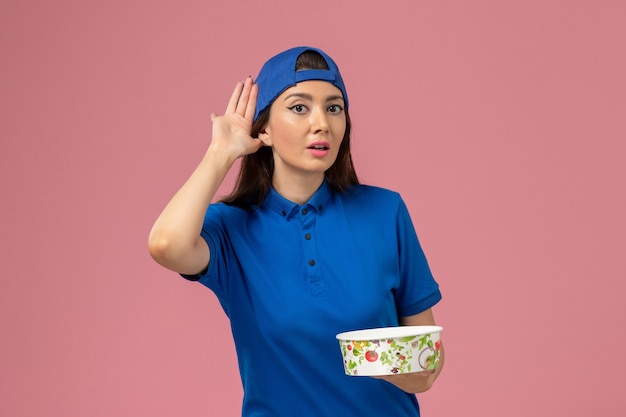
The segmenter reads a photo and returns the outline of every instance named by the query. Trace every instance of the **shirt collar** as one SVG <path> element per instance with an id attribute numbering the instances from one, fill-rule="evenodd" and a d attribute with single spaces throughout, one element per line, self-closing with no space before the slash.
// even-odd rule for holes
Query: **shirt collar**
<path id="1" fill-rule="evenodd" d="M 282 196 L 272 187 L 270 189 L 263 203 L 263 205 L 275 211 L 287 219 L 291 218 L 295 213 L 299 212 L 301 208 L 305 208 L 308 210 L 321 211 L 332 195 L 332 191 L 325 178 L 324 181 L 312 196 L 307 203 L 300 205 L 289 200 Z"/>

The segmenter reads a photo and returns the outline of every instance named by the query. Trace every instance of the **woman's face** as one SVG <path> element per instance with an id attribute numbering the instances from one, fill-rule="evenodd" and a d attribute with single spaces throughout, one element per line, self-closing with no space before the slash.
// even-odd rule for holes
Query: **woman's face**
<path id="1" fill-rule="evenodd" d="M 274 158 L 274 176 L 314 176 L 323 179 L 324 173 L 335 162 L 346 128 L 345 105 L 341 91 L 330 83 L 325 81 L 304 81 L 286 90 L 271 104 L 269 122 L 258 136 L 267 146 L 272 147 Z"/>

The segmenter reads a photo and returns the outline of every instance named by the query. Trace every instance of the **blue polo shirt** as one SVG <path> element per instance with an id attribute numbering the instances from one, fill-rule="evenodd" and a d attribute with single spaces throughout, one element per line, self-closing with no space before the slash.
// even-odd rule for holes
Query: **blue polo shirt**
<path id="1" fill-rule="evenodd" d="M 373 416 L 420 416 L 416 397 L 384 381 L 366 377 L 346 376 L 336 334 L 348 330 L 398 325 L 398 317 L 417 314 L 435 305 L 442 298 L 438 286 L 432 276 L 406 207 L 399 194 L 377 187 L 358 185 L 343 193 L 333 192 L 325 181 L 306 204 L 298 205 L 284 198 L 272 189 L 261 206 L 247 210 L 220 203 L 211 205 L 207 211 L 202 232 L 211 252 L 209 268 L 198 280 L 213 291 L 230 320 L 244 392 L 242 416 L 300 417 Z"/>

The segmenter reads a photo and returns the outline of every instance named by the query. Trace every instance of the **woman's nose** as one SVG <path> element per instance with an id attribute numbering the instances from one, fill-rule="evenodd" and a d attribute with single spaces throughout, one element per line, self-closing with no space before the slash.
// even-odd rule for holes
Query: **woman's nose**
<path id="1" fill-rule="evenodd" d="M 327 116 L 325 109 L 316 106 L 313 110 L 311 114 L 311 120 L 312 130 L 317 133 L 320 132 L 328 132 L 329 128 Z"/>

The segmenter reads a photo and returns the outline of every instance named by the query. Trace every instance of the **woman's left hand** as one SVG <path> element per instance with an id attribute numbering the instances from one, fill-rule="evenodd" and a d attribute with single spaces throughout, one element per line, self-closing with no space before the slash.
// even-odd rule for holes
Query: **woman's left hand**
<path id="1" fill-rule="evenodd" d="M 439 360 L 439 366 L 433 371 L 430 370 L 426 371 L 412 373 L 380 376 L 376 376 L 373 378 L 381 379 L 386 381 L 409 393 L 417 393 L 426 391 L 431 388 L 434 382 L 440 374 L 444 364 L 445 355 L 444 353 L 443 344 L 441 344 Z M 400 318 L 400 324 L 408 326 L 422 326 L 435 325 L 435 320 L 432 310 L 429 309 L 415 315 Z"/>
<path id="2" fill-rule="evenodd" d="M 443 345 L 442 347 L 440 359 L 440 364 L 437 369 L 433 370 L 403 374 L 376 376 L 373 378 L 384 380 L 409 393 L 417 393 L 424 392 L 431 388 L 442 368 L 443 362 Z"/>

